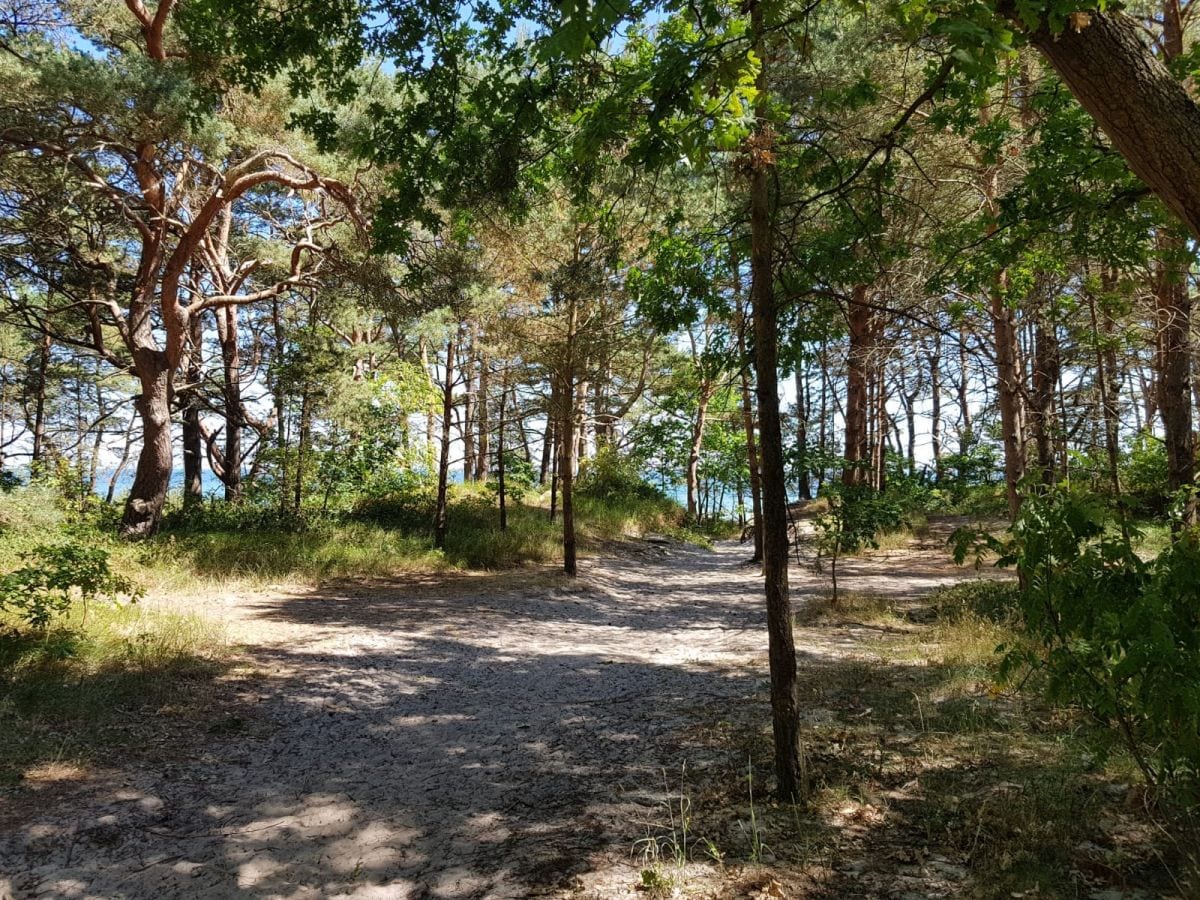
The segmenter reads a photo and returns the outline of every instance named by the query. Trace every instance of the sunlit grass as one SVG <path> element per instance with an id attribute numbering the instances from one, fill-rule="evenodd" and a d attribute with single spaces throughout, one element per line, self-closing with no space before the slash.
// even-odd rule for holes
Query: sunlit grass
<path id="1" fill-rule="evenodd" d="M 227 647 L 222 630 L 198 617 L 161 612 L 140 607 L 95 603 L 77 606 L 43 630 L 30 630 L 10 616 L 0 613 L 0 782 L 22 777 L 26 772 L 51 763 L 69 768 L 87 764 L 113 749 L 145 742 L 147 723 L 164 705 L 180 709 L 199 702 L 204 686 L 222 669 Z"/>

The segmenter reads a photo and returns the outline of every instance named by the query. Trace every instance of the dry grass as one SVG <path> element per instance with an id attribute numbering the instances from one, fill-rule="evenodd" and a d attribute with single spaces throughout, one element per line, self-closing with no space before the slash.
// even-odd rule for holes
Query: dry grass
<path id="1" fill-rule="evenodd" d="M 62 778 L 115 751 L 140 746 L 169 727 L 168 714 L 182 711 L 203 720 L 211 682 L 228 663 L 228 647 L 220 629 L 196 617 L 128 607 L 93 604 L 89 610 L 76 609 L 42 632 L 20 628 L 15 620 L 0 617 L 0 780 Z"/>

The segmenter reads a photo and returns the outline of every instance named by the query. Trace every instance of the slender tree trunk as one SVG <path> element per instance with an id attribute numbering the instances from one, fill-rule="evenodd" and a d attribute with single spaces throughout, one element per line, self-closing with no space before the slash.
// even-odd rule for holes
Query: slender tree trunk
<path id="1" fill-rule="evenodd" d="M 1023 379 L 1018 336 L 1014 311 L 1008 304 L 1008 271 L 1004 269 L 998 272 L 988 296 L 994 339 L 998 400 L 1004 453 L 1006 490 L 1010 518 L 1016 520 L 1021 505 L 1020 484 L 1025 472 L 1023 411 L 1021 394 Z M 989 235 L 995 231 L 999 214 L 999 166 L 991 165 L 982 172 L 982 186 L 986 209 L 992 219 L 988 226 Z M 985 111 L 980 118 L 986 122 L 989 118 Z"/>
<path id="2" fill-rule="evenodd" d="M 549 520 L 553 523 L 556 518 L 558 502 L 559 472 L 559 438 L 556 430 L 552 437 L 552 441 L 546 452 L 551 455 L 550 466 L 550 497 Z"/>
<path id="3" fill-rule="evenodd" d="M 463 467 L 463 480 L 465 484 L 474 478 L 476 466 L 476 455 L 474 433 L 476 383 L 472 364 L 471 345 L 465 344 L 461 351 L 462 363 L 465 385 L 462 418 L 460 429 L 464 452 Z"/>
<path id="4" fill-rule="evenodd" d="M 751 500 L 754 546 L 754 552 L 751 562 L 761 563 L 763 559 L 763 527 L 761 482 L 749 372 L 747 366 L 743 365 L 740 372 L 743 428 L 745 433 Z M 737 337 L 739 356 L 743 360 L 747 358 L 745 335 L 747 321 L 741 296 L 740 262 L 736 258 L 731 262 L 734 273 L 734 290 L 737 307 Z"/>
<path id="5" fill-rule="evenodd" d="M 757 78 L 758 92 L 755 141 L 758 152 L 751 171 L 750 200 L 751 254 L 751 313 L 754 326 L 756 379 L 762 464 L 763 570 L 767 610 L 772 712 L 777 793 L 785 801 L 799 801 L 803 795 L 797 692 L 796 659 L 788 584 L 788 511 L 778 388 L 778 314 L 773 279 L 774 223 L 770 179 L 770 155 L 773 131 L 768 118 L 768 88 L 764 14 L 761 0 L 749 0 L 752 38 L 760 66 Z"/>
<path id="6" fill-rule="evenodd" d="M 873 351 L 873 311 L 868 304 L 867 285 L 854 285 L 848 311 L 847 394 L 845 414 L 845 434 L 843 482 L 849 486 L 866 482 L 871 458 L 868 425 L 870 413 L 869 377 Z"/>
<path id="7" fill-rule="evenodd" d="M 505 457 L 505 438 L 507 386 L 502 384 L 499 397 L 497 416 L 496 452 L 497 462 L 496 466 L 499 508 L 499 526 L 502 531 L 507 530 L 507 511 Z"/>
<path id="8" fill-rule="evenodd" d="M 940 362 L 940 337 L 934 337 L 938 343 L 928 357 L 930 381 L 931 415 L 931 441 L 934 466 L 935 480 L 940 482 L 944 476 L 942 437 L 941 381 Z"/>
<path id="9" fill-rule="evenodd" d="M 553 457 L 552 449 L 555 442 L 554 425 L 556 414 L 556 388 L 551 388 L 550 411 L 547 415 L 546 425 L 543 436 L 539 476 L 539 484 L 545 485 L 551 468 Z"/>
<path id="10" fill-rule="evenodd" d="M 1104 424 L 1105 447 L 1108 465 L 1108 475 L 1114 496 L 1121 497 L 1119 430 L 1119 398 L 1120 380 L 1117 372 L 1114 329 L 1111 317 L 1106 313 L 1103 318 L 1103 326 L 1098 312 L 1095 295 L 1089 290 L 1087 297 L 1092 330 L 1096 348 L 1096 383 L 1098 388 Z M 1115 289 L 1115 278 L 1105 271 L 1102 280 L 1106 294 Z"/>
<path id="11" fill-rule="evenodd" d="M 559 475 L 561 482 L 561 496 L 563 531 L 563 567 L 566 574 L 573 577 L 577 574 L 577 559 L 573 496 L 574 471 L 576 447 L 576 430 L 577 403 L 575 387 L 575 361 L 578 321 L 578 302 L 573 293 L 569 298 L 566 348 L 559 396 L 562 407 L 559 431 Z"/>
<path id="12" fill-rule="evenodd" d="M 134 441 L 135 418 L 131 416 L 124 438 L 121 454 L 109 480 L 105 498 L 105 502 L 109 504 L 113 502 L 117 486 L 129 462 Z"/>
<path id="13" fill-rule="evenodd" d="M 294 512 L 298 516 L 302 511 L 305 471 L 309 447 L 311 443 L 312 400 L 310 387 L 306 382 L 302 395 L 299 416 L 297 450 L 293 491 Z"/>
<path id="14" fill-rule="evenodd" d="M 453 424 L 453 394 L 455 358 L 455 337 L 451 336 L 447 343 L 446 360 L 444 375 L 441 439 L 438 474 L 437 495 L 434 520 L 434 547 L 443 550 L 446 542 L 451 431 Z"/>
<path id="15" fill-rule="evenodd" d="M 1059 382 L 1061 367 L 1061 353 L 1054 323 L 1045 321 L 1040 315 L 1035 327 L 1030 420 L 1042 482 L 1047 485 L 1055 483 L 1056 473 L 1054 439 L 1055 413 L 1055 392 Z"/>
<path id="16" fill-rule="evenodd" d="M 37 475 L 43 461 L 45 450 L 45 414 L 48 376 L 52 345 L 50 333 L 46 332 L 42 336 L 39 349 L 38 366 L 34 385 L 35 397 L 31 460 L 31 471 Z"/>
<path id="17" fill-rule="evenodd" d="M 474 479 L 481 482 L 487 480 L 490 456 L 489 439 L 490 426 L 489 417 L 489 402 L 490 380 L 489 361 L 486 355 L 481 353 L 480 358 L 479 392 L 476 404 L 476 414 L 478 430 L 477 456 Z"/>
<path id="18" fill-rule="evenodd" d="M 203 500 L 203 472 L 204 446 L 201 425 L 201 405 L 199 395 L 202 372 L 201 348 L 203 335 L 201 316 L 190 316 L 188 361 L 186 372 L 187 386 L 182 419 L 182 429 L 184 481 L 184 504 L 187 508 Z"/>
<path id="19" fill-rule="evenodd" d="M 272 312 L 271 316 L 274 344 L 272 361 L 275 372 L 273 387 L 273 398 L 275 418 L 275 445 L 279 461 L 279 510 L 281 515 L 286 512 L 289 480 L 289 466 L 286 406 L 283 383 L 285 336 L 279 299 L 277 295 L 272 300 Z"/>
<path id="20" fill-rule="evenodd" d="M 219 340 L 221 345 L 224 394 L 225 436 L 223 481 L 226 501 L 236 503 L 242 500 L 242 434 L 244 417 L 242 403 L 240 340 L 237 306 L 232 304 L 216 310 Z"/>
<path id="21" fill-rule="evenodd" d="M 430 362 L 428 352 L 428 344 L 425 338 L 421 337 L 418 343 L 419 352 L 423 367 L 429 382 L 430 393 L 426 408 L 426 422 L 425 433 L 428 459 L 432 462 L 434 451 L 435 417 L 435 402 L 433 398 L 437 394 L 437 389 L 433 375 L 433 368 Z"/>
<path id="22" fill-rule="evenodd" d="M 797 418 L 796 426 L 798 466 L 797 478 L 799 499 L 811 500 L 813 496 L 810 475 L 809 458 L 809 439 L 808 432 L 811 401 L 807 369 L 803 360 L 797 364 L 795 375 Z"/>
<path id="23" fill-rule="evenodd" d="M 698 518 L 697 493 L 699 488 L 699 463 L 707 422 L 708 409 L 711 396 L 710 386 L 706 380 L 702 380 L 697 400 L 697 410 L 692 424 L 687 471 L 687 514 L 689 522 L 696 522 Z"/>
<path id="24" fill-rule="evenodd" d="M 1186 271 L 1180 260 L 1187 251 L 1180 240 L 1173 236 L 1161 235 L 1159 241 L 1160 258 L 1157 264 L 1155 284 L 1157 343 L 1156 362 L 1156 392 L 1160 414 L 1163 421 L 1168 473 L 1168 486 L 1171 491 L 1177 491 L 1194 484 L 1195 457 L 1190 390 L 1190 297 L 1186 279 Z M 1190 500 L 1185 506 L 1183 518 L 1188 525 L 1195 520 L 1195 503 Z"/>
<path id="25" fill-rule="evenodd" d="M 969 363 L 966 325 L 960 326 L 958 345 L 958 379 L 956 384 L 957 402 L 960 417 L 959 454 L 965 457 L 973 440 L 973 426 L 971 410 L 969 400 Z"/>
<path id="26" fill-rule="evenodd" d="M 516 429 L 521 441 L 523 457 L 530 470 L 533 470 L 533 457 L 526 426 L 526 421 L 519 403 L 515 386 L 510 390 L 511 406 L 515 416 Z"/>

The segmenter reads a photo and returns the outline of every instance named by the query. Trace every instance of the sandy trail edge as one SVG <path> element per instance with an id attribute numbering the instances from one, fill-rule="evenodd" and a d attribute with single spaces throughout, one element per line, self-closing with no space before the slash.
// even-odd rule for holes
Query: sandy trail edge
<path id="1" fill-rule="evenodd" d="M 660 804 L 664 772 L 706 767 L 705 751 L 681 739 L 686 730 L 765 690 L 765 621 L 758 580 L 739 544 L 723 544 L 710 552 L 674 546 L 590 561 L 576 584 L 543 572 L 415 580 L 409 584 L 349 585 L 283 595 L 230 596 L 203 611 L 228 621 L 259 676 L 233 685 L 251 725 L 233 734 L 204 734 L 165 762 L 145 762 L 107 773 L 43 809 L 28 809 L 20 827 L 0 836 L 0 895 L 65 897 L 494 898 L 557 894 L 573 885 L 614 883 L 600 871 L 625 858 Z M 948 565 L 943 552 L 849 563 L 843 578 L 847 588 L 908 597 L 969 575 Z M 799 631 L 800 653 L 830 657 L 852 652 L 863 637 L 854 629 Z M 792 574 L 798 602 L 824 584 L 798 568 Z"/>

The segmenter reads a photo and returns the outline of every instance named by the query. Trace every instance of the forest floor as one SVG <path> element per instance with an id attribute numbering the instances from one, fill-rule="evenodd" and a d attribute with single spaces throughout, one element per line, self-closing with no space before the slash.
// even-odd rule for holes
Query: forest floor
<path id="1" fill-rule="evenodd" d="M 1054 896 L 1137 897 L 1187 893 L 1170 843 L 1155 832 L 1129 782 L 1076 757 L 1052 717 L 995 692 L 934 651 L 936 635 L 920 604 L 932 590 L 978 574 L 953 566 L 938 537 L 846 564 L 840 582 L 853 595 L 841 613 L 828 612 L 826 577 L 799 563 L 792 571 L 812 796 L 804 808 L 762 802 L 770 769 L 765 622 L 759 580 L 744 545 L 723 542 L 713 550 L 635 541 L 585 563 L 576 583 L 544 568 L 488 574 L 447 574 L 203 598 L 203 614 L 225 622 L 237 653 L 201 699 L 165 705 L 139 751 L 86 769 L 49 765 L 0 795 L 0 897 L 370 897 L 403 898 L 697 896 L 722 897 L 849 897 Z M 1022 737 L 1028 721 L 1043 722 L 1044 736 Z"/>

